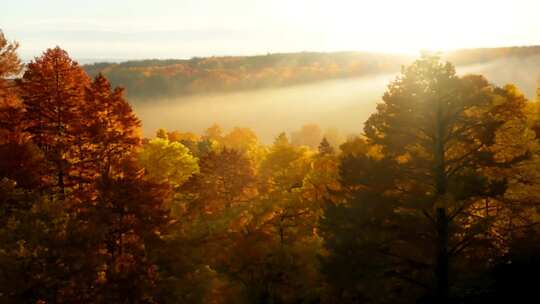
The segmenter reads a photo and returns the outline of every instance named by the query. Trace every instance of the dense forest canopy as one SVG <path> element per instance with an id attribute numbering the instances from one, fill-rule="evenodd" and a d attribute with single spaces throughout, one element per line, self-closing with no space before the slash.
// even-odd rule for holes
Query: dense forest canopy
<path id="1" fill-rule="evenodd" d="M 179 91 L 141 89 L 148 94 L 189 94 L 213 88 L 215 76 L 231 87 L 216 86 L 216 90 L 286 84 L 397 68 L 398 61 L 375 58 L 357 66 L 350 65 L 357 54 L 303 54 L 195 59 L 184 61 L 151 61 L 81 66 L 60 46 L 46 50 L 23 68 L 17 53 L 18 43 L 8 41 L 0 31 L 0 303 L 430 303 L 524 302 L 537 297 L 535 277 L 540 269 L 540 93 L 528 99 L 515 84 L 498 85 L 480 74 L 459 75 L 453 64 L 428 53 L 406 64 L 381 93 L 382 99 L 355 136 L 345 138 L 335 130 L 323 130 L 316 124 L 306 124 L 289 135 L 280 132 L 270 144 L 264 144 L 252 129 L 239 126 L 226 131 L 217 123 L 200 132 L 158 128 L 152 136 L 141 136 L 141 122 L 122 89 L 114 83 L 131 76 L 136 86 L 141 79 L 156 77 L 189 83 L 195 79 L 200 87 L 179 86 Z M 535 54 L 538 48 L 514 48 L 463 52 L 462 57 L 468 64 L 511 55 Z"/>
<path id="2" fill-rule="evenodd" d="M 146 99 L 178 96 L 201 93 L 234 91 L 299 84 L 331 79 L 350 77 L 375 74 L 383 72 L 395 72 L 406 57 L 400 56 L 350 52 L 334 53 L 307 53 L 277 54 L 240 57 L 220 57 L 194 58 L 187 60 L 155 60 L 129 61 L 116 64 L 112 63 L 98 63 L 84 67 L 89 75 L 104 74 L 115 84 L 125 86 L 128 90 L 130 96 L 139 99 Z"/>
<path id="3" fill-rule="evenodd" d="M 364 77 L 387 73 L 397 73 L 402 65 L 408 64 L 413 60 L 413 56 L 358 52 L 314 53 L 309 52 L 302 53 L 274 54 L 251 56 L 240 56 L 195 58 L 183 60 L 138 60 L 119 63 L 96 63 L 84 66 L 85 71 L 91 76 L 101 73 L 108 77 L 113 84 L 127 88 L 128 96 L 133 99 L 151 101 L 156 98 L 175 97 L 194 94 L 224 92 L 286 86 L 343 78 Z M 516 47 L 460 50 L 442 54 L 443 57 L 459 67 L 484 64 L 500 60 L 536 58 L 536 65 L 540 60 L 540 46 Z M 524 83 L 528 93 L 531 82 Z M 528 75 L 533 79 L 532 83 L 536 85 L 535 75 Z M 520 64 L 512 63 L 520 68 Z"/>

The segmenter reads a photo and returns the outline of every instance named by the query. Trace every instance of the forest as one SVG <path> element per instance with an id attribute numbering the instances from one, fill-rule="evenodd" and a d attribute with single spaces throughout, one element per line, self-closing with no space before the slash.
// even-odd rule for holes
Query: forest
<path id="1" fill-rule="evenodd" d="M 163 60 L 135 60 L 118 63 L 109 63 L 105 62 L 83 65 L 84 70 L 93 78 L 100 73 L 107 77 L 113 85 L 126 87 L 129 98 L 140 103 L 148 103 L 157 98 L 171 98 L 206 93 L 217 93 L 279 87 L 354 77 L 367 77 L 379 74 L 399 72 L 401 65 L 408 64 L 414 60 L 413 56 L 363 52 L 341 52 L 327 53 L 303 52 L 301 53 L 281 53 L 252 56 L 234 56 Z M 536 46 L 521 47 L 484 48 L 457 50 L 440 55 L 457 66 L 481 65 L 502 60 L 514 59 L 526 61 L 533 57 L 536 64 L 540 55 L 540 47 Z M 522 63 L 518 68 L 523 69 Z"/>
<path id="2" fill-rule="evenodd" d="M 96 63 L 87 65 L 83 67 L 90 76 L 94 76 L 101 72 L 115 85 L 122 85 L 128 90 L 130 98 L 134 98 L 141 102 L 151 102 L 153 98 L 175 97 L 213 92 L 224 92 L 286 86 L 330 79 L 368 75 L 399 70 L 400 64 L 408 59 L 404 56 L 398 56 L 357 52 L 321 53 L 304 52 L 287 54 L 271 54 L 255 56 L 240 56 L 195 58 L 184 60 L 152 60 L 130 61 L 119 63 Z"/>
<path id="3" fill-rule="evenodd" d="M 0 31 L 0 303 L 370 303 L 521 303 L 539 297 L 535 291 L 540 263 L 540 95 L 528 99 L 515 84 L 497 85 L 480 74 L 458 74 L 452 62 L 426 53 L 403 67 L 382 93 L 376 109 L 354 136 L 342 139 L 311 124 L 296 132 L 277 134 L 273 142 L 265 145 L 251 129 L 239 126 L 227 132 L 216 123 L 199 134 L 183 130 L 157 129 L 152 137 L 142 137 L 142 125 L 122 87 L 114 86 L 116 64 L 95 73 L 77 63 L 60 46 L 48 49 L 25 65 L 17 54 L 18 43 L 7 39 Z M 195 59 L 172 65 L 198 73 L 194 65 L 227 65 L 228 59 L 210 60 Z M 260 60 L 281 60 L 278 55 L 251 58 L 249 70 L 265 69 Z M 400 65 L 392 60 L 369 61 L 360 68 Z M 271 72 L 260 79 L 278 83 L 303 77 L 275 78 Z M 141 73 L 161 72 L 160 63 L 151 63 Z M 537 48 L 511 49 L 499 52 L 535 52 Z M 158 87 L 147 96 L 168 92 Z M 337 76 L 351 71 L 336 67 Z M 139 69 L 126 62 L 121 69 Z M 335 73 L 321 66 L 324 75 Z M 486 56 L 471 52 L 470 58 Z"/>

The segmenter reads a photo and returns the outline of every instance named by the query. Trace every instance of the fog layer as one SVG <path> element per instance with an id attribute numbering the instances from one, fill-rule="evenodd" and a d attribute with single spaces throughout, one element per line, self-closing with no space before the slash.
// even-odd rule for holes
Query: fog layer
<path id="1" fill-rule="evenodd" d="M 232 93 L 211 95 L 203 95 L 160 100 L 135 105 L 135 109 L 142 121 L 145 135 L 150 136 L 157 128 L 164 128 L 168 130 L 175 130 L 201 132 L 212 124 L 217 123 L 226 129 L 238 126 L 253 128 L 263 142 L 271 142 L 276 135 L 283 131 L 289 132 L 298 128 L 307 123 L 318 123 L 323 129 L 330 128 L 338 128 L 343 134 L 356 133 L 361 133 L 364 122 L 373 111 L 387 84 L 393 78 L 394 74 L 377 75 L 379 76 L 327 81 L 306 85 Z"/>
<path id="2" fill-rule="evenodd" d="M 159 100 L 139 104 L 135 103 L 135 109 L 143 123 L 144 134 L 149 137 L 159 128 L 170 130 L 190 131 L 200 133 L 214 122 L 227 129 L 237 126 L 253 128 L 263 142 L 268 143 L 278 134 L 283 131 L 290 132 L 308 123 L 318 123 L 322 129 L 335 128 L 345 135 L 361 133 L 364 122 L 374 110 L 387 85 L 398 73 L 393 74 L 383 74 L 366 77 L 327 81 L 297 86 L 211 95 L 202 95 Z M 534 95 L 540 70 L 540 56 L 532 56 L 524 59 L 512 58 L 475 65 L 458 67 L 457 70 L 459 74 L 478 73 L 485 75 L 489 80 L 499 85 L 514 82 L 531 99 Z"/>

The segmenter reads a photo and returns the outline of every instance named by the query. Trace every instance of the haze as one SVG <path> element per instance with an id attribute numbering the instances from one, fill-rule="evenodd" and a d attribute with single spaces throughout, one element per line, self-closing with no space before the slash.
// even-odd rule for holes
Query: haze
<path id="1" fill-rule="evenodd" d="M 394 76 L 385 74 L 375 77 L 330 81 L 320 83 L 273 89 L 267 89 L 236 93 L 218 94 L 159 100 L 146 104 L 135 105 L 135 109 L 143 121 L 145 135 L 151 136 L 155 130 L 161 127 L 172 130 L 176 129 L 200 133 L 212 124 L 216 122 L 227 129 L 237 126 L 248 127 L 253 129 L 263 141 L 268 143 L 282 131 L 290 132 L 299 128 L 304 124 L 317 123 L 324 129 L 337 128 L 346 134 L 359 132 L 362 128 L 364 119 L 374 111 L 376 102 L 385 85 Z"/>
<path id="2" fill-rule="evenodd" d="M 362 133 L 363 123 L 375 109 L 387 85 L 397 74 L 398 72 L 350 79 L 333 80 L 297 86 L 219 94 L 214 94 L 152 100 L 152 102 L 134 102 L 135 110 L 143 122 L 145 136 L 153 136 L 158 127 L 170 130 L 180 130 L 201 133 L 214 122 L 229 130 L 235 126 L 248 127 L 254 130 L 263 142 L 270 143 L 282 131 L 291 132 L 306 124 L 317 123 L 324 129 L 337 129 L 343 136 Z M 536 78 L 530 76 L 538 74 L 537 68 L 540 64 L 540 56 L 533 56 L 525 59 L 512 58 L 475 65 L 457 67 L 459 74 L 478 73 L 484 75 L 490 80 L 499 85 L 514 83 L 528 96 L 533 99 L 537 84 Z"/>
<path id="3" fill-rule="evenodd" d="M 517 0 L 510 2 L 501 0 L 453 1 L 396 0 L 364 1 L 277 0 L 273 1 L 236 0 L 230 1 L 204 0 L 190 1 L 157 0 L 79 1 L 57 0 L 53 1 L 22 0 L 6 2 L 0 15 L 0 23 L 7 37 L 16 38 L 21 44 L 20 55 L 29 60 L 50 46 L 61 45 L 75 58 L 82 61 L 135 59 L 140 58 L 182 58 L 195 56 L 263 54 L 269 52 L 360 50 L 406 53 L 416 53 L 421 49 L 442 50 L 464 48 L 540 44 L 540 19 L 536 17 L 540 9 L 540 2 L 535 0 Z"/>

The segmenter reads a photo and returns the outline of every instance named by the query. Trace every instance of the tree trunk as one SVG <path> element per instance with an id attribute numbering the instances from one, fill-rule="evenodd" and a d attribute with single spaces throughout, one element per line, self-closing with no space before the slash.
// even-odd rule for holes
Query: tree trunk
<path id="1" fill-rule="evenodd" d="M 438 102 L 437 117 L 437 131 L 436 135 L 434 156 L 435 164 L 434 170 L 436 193 L 436 261 L 435 269 L 436 283 L 436 295 L 437 303 L 445 304 L 449 302 L 449 254 L 448 250 L 449 234 L 449 219 L 446 212 L 447 208 L 445 199 L 447 190 L 448 178 L 446 174 L 445 153 L 445 127 L 442 121 L 441 104 Z"/>
<path id="2" fill-rule="evenodd" d="M 441 303 L 443 304 L 448 303 L 449 293 L 449 226 L 449 219 L 446 210 L 446 206 L 441 204 L 436 207 L 436 263 L 435 267 L 436 285 L 436 293 L 437 303 Z M 439 196 L 439 199 L 443 199 L 443 196 Z"/>
<path id="3" fill-rule="evenodd" d="M 436 222 L 437 228 L 437 250 L 436 267 L 435 271 L 437 284 L 436 295 L 437 303 L 443 304 L 448 303 L 449 291 L 449 266 L 448 243 L 448 220 L 445 208 L 437 208 L 437 218 Z"/>
<path id="4" fill-rule="evenodd" d="M 60 161 L 58 163 L 58 175 L 57 173 L 58 182 L 59 192 L 61 199 L 64 199 L 65 197 L 65 190 L 64 175 L 62 159 L 60 159 Z"/>

